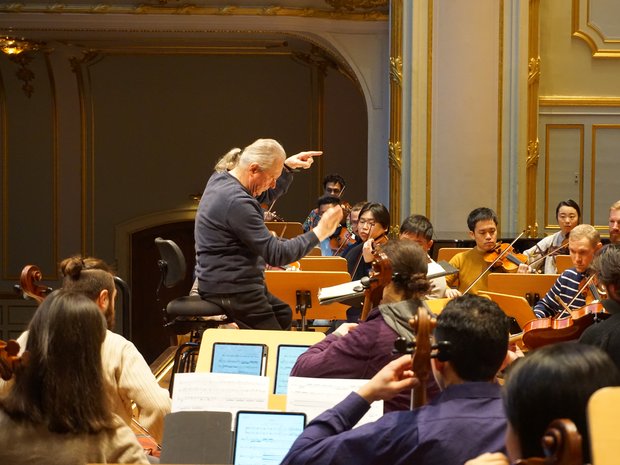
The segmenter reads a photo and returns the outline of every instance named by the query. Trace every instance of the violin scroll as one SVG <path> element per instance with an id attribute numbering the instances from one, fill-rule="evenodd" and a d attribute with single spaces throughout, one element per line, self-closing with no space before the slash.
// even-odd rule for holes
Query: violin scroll
<path id="1" fill-rule="evenodd" d="M 23 294 L 24 298 L 31 298 L 41 303 L 45 298 L 53 289 L 38 283 L 42 280 L 42 274 L 39 268 L 35 265 L 26 265 L 21 272 L 19 289 Z"/>
<path id="2" fill-rule="evenodd" d="M 20 345 L 14 340 L 10 340 L 7 342 L 0 340 L 0 378 L 6 381 L 11 379 L 16 368 L 27 359 L 27 353 L 26 353 L 19 357 Z"/>

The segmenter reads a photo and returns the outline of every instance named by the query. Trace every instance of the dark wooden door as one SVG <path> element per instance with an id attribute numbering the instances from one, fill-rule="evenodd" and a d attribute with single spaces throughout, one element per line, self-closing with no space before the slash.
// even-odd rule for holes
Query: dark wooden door
<path id="1" fill-rule="evenodd" d="M 132 292 L 131 340 L 149 363 L 155 360 L 170 344 L 170 339 L 163 327 L 163 308 L 171 300 L 189 293 L 193 280 L 193 272 L 195 260 L 194 247 L 194 221 L 183 221 L 181 222 L 164 224 L 134 233 L 131 239 L 131 256 L 130 285 Z M 159 294 L 159 302 L 156 298 L 156 291 L 160 278 L 160 274 L 157 262 L 160 257 L 154 242 L 156 237 L 173 240 L 182 249 L 187 265 L 185 280 L 169 290 L 163 286 Z"/>

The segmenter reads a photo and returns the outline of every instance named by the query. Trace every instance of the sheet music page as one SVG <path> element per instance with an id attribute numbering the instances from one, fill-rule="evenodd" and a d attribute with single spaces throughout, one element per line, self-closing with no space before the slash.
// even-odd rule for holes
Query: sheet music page
<path id="1" fill-rule="evenodd" d="M 319 288 L 318 295 L 319 302 L 321 302 L 339 297 L 351 296 L 363 293 L 363 287 L 359 279 L 355 281 L 349 282 L 333 286 L 323 288 Z"/>
<path id="2" fill-rule="evenodd" d="M 233 421 L 238 410 L 268 410 L 269 378 L 264 376 L 243 375 L 219 373 L 176 373 L 174 380 L 174 387 L 172 399 L 172 412 L 183 411 L 228 411 L 232 413 Z"/>
<path id="3" fill-rule="evenodd" d="M 302 412 L 306 413 L 308 423 L 317 416 L 340 402 L 352 392 L 357 390 L 361 386 L 369 381 L 365 379 L 339 379 L 319 378 L 289 377 L 286 411 L 292 412 Z M 372 403 L 369 411 L 359 421 L 356 426 L 375 421 L 383 415 L 383 401 L 377 401 Z"/>

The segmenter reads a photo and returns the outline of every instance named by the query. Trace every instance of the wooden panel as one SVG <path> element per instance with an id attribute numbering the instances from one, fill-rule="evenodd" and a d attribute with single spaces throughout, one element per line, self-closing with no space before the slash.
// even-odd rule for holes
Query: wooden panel
<path id="1" fill-rule="evenodd" d="M 555 282 L 559 276 L 558 274 L 528 274 L 506 273 L 490 273 L 488 277 L 488 291 L 525 297 L 529 294 L 533 299 L 536 294 L 541 298 L 544 296 Z"/>
<path id="2" fill-rule="evenodd" d="M 344 257 L 333 256 L 331 257 L 305 257 L 300 260 L 301 270 L 304 271 L 334 271 L 347 272 L 347 261 Z"/>
<path id="3" fill-rule="evenodd" d="M 5 300 L 0 302 L 0 339 L 6 340 L 11 339 L 16 339 L 27 327 L 37 307 L 37 303 L 30 300 L 14 299 L 16 300 Z"/>

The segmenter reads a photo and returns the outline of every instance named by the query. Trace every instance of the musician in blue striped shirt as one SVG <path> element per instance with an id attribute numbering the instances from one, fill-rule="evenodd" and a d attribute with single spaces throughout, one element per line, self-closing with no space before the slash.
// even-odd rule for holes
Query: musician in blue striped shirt
<path id="1" fill-rule="evenodd" d="M 570 233 L 568 247 L 573 266 L 562 273 L 543 299 L 534 305 L 534 312 L 538 318 L 553 317 L 564 310 L 564 306 L 558 300 L 562 301 L 568 308 L 575 309 L 583 307 L 586 303 L 584 284 L 589 274 L 590 266 L 596 253 L 602 246 L 600 239 L 600 235 L 593 226 L 586 224 L 577 225 Z"/>

